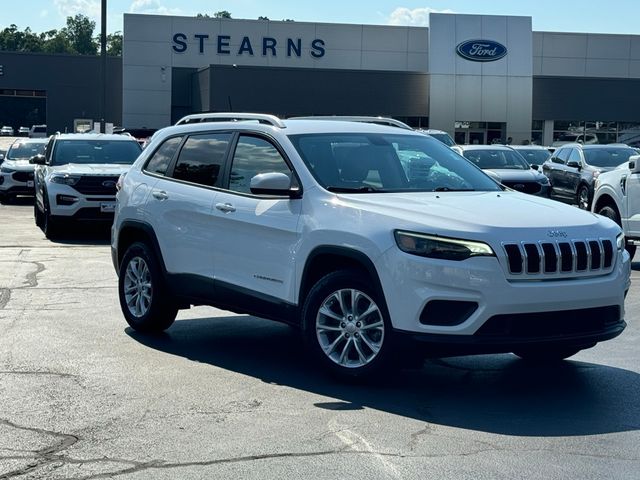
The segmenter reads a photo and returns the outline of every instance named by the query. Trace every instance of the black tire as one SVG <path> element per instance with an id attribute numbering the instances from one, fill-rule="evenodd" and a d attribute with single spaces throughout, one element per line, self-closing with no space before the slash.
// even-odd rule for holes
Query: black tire
<path id="1" fill-rule="evenodd" d="M 10 203 L 11 199 L 11 197 L 10 195 L 3 192 L 1 193 L 0 194 L 0 204 L 6 204 Z"/>
<path id="2" fill-rule="evenodd" d="M 305 300 L 302 313 L 305 340 L 312 357 L 326 369 L 341 377 L 352 378 L 370 378 L 391 366 L 391 354 L 395 342 L 385 302 L 377 290 L 371 286 L 372 282 L 366 275 L 355 270 L 340 270 L 328 274 L 322 278 L 312 287 Z M 331 309 L 337 318 L 324 315 L 320 318 L 320 308 L 328 302 L 333 302 Z M 346 313 L 341 315 L 337 313 L 342 311 L 336 297 L 331 297 L 342 291 Z M 351 304 L 350 290 L 357 290 L 355 315 Z M 366 316 L 359 317 L 358 314 L 372 306 L 378 308 Z M 324 330 L 322 326 L 341 329 L 339 331 Z M 330 353 L 325 353 L 323 342 L 327 349 L 331 348 Z M 341 358 L 330 358 L 334 353 Z M 371 357 L 366 363 L 361 359 Z M 337 363 L 344 357 L 344 364 Z M 341 351 L 342 355 L 338 355 L 337 349 Z"/>
<path id="3" fill-rule="evenodd" d="M 47 238 L 51 240 L 55 239 L 59 234 L 60 230 L 59 226 L 59 222 L 50 214 L 50 210 L 46 192 L 45 191 L 44 198 L 44 211 L 42 214 L 42 218 L 40 227 Z"/>
<path id="4" fill-rule="evenodd" d="M 564 347 L 556 347 L 540 346 L 538 347 L 531 347 L 514 350 L 514 354 L 524 360 L 537 363 L 550 363 L 559 362 L 578 353 L 583 348 L 570 346 Z"/>
<path id="5" fill-rule="evenodd" d="M 588 187 L 584 184 L 579 186 L 576 196 L 576 201 L 579 208 L 585 210 L 590 210 L 591 206 L 591 201 L 592 201 L 590 192 Z"/>
<path id="6" fill-rule="evenodd" d="M 43 221 L 43 214 L 39 207 L 36 199 L 34 199 L 34 219 L 36 226 L 42 229 Z"/>
<path id="7" fill-rule="evenodd" d="M 621 222 L 618 212 L 612 207 L 610 206 L 605 206 L 600 208 L 597 213 L 606 217 L 612 220 L 622 227 Z M 636 252 L 636 245 L 627 242 L 625 248 L 629 254 L 632 260 Z"/>
<path id="8" fill-rule="evenodd" d="M 120 304 L 124 316 L 128 324 L 137 331 L 147 333 L 156 333 L 164 331 L 172 325 L 176 317 L 178 310 L 177 306 L 172 300 L 167 288 L 159 260 L 149 246 L 141 242 L 136 242 L 129 246 L 125 253 L 119 268 L 119 278 L 118 287 Z M 142 260 L 148 269 L 150 290 L 147 310 L 138 316 L 127 303 L 127 294 L 125 290 L 127 282 L 127 269 L 132 262 L 138 262 Z M 140 296 L 140 289 L 137 294 Z"/>

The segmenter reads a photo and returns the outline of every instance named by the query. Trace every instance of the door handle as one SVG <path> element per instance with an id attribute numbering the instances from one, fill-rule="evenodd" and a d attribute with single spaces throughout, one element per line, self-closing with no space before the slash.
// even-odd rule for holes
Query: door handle
<path id="1" fill-rule="evenodd" d="M 232 204 L 228 203 L 216 203 L 215 208 L 221 211 L 226 213 L 230 212 L 234 212 L 237 210 L 236 209 Z"/>
<path id="2" fill-rule="evenodd" d="M 157 190 L 152 192 L 153 197 L 159 200 L 165 200 L 169 198 L 167 193 L 164 191 L 157 191 Z"/>

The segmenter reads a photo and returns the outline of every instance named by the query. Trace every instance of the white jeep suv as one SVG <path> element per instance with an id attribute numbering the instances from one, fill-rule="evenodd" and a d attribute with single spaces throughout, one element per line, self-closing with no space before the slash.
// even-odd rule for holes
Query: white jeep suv
<path id="1" fill-rule="evenodd" d="M 46 146 L 44 155 L 39 155 L 30 160 L 37 165 L 34 172 L 35 190 L 34 216 L 36 224 L 42 229 L 48 238 L 54 237 L 64 222 L 83 220 L 112 222 L 115 208 L 116 183 L 120 175 L 128 170 L 141 151 L 139 144 L 133 137 L 120 135 L 88 134 L 59 134 L 51 137 Z"/>
<path id="2" fill-rule="evenodd" d="M 139 331 L 152 332 L 169 328 L 180 309 L 203 304 L 300 326 L 314 355 L 329 368 L 346 375 L 372 374 L 417 345 L 424 354 L 511 352 L 528 359 L 558 360 L 620 334 L 624 328 L 624 297 L 629 287 L 630 263 L 620 228 L 613 221 L 566 205 L 506 189 L 440 142 L 423 134 L 399 128 L 358 122 L 318 120 L 281 120 L 265 114 L 234 114 L 239 121 L 206 122 L 168 127 L 159 132 L 121 181 L 112 233 L 112 258 L 119 277 L 119 302 L 128 325 Z"/>

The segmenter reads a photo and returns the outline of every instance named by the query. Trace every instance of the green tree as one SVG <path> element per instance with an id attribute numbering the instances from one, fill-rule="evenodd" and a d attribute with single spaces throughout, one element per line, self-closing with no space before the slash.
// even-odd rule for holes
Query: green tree
<path id="1" fill-rule="evenodd" d="M 213 17 L 216 18 L 221 18 L 230 19 L 232 18 L 230 12 L 223 10 L 224 11 L 219 11 L 214 13 Z"/>
<path id="2" fill-rule="evenodd" d="M 41 34 L 40 36 L 43 42 L 43 50 L 45 53 L 56 54 L 60 54 L 64 53 L 68 54 L 73 53 L 71 45 L 68 38 L 64 33 L 57 30 L 51 30 Z"/>
<path id="3" fill-rule="evenodd" d="M 67 26 L 62 29 L 63 34 L 67 37 L 74 53 L 85 55 L 96 55 L 98 52 L 98 45 L 94 40 L 94 36 L 95 22 L 90 20 L 89 18 L 81 14 L 78 14 L 74 17 L 67 17 Z"/>
<path id="4" fill-rule="evenodd" d="M 269 20 L 269 18 L 265 16 L 260 16 L 259 15 L 258 20 Z"/>
<path id="5" fill-rule="evenodd" d="M 113 56 L 122 56 L 122 51 L 123 39 L 122 32 L 118 31 L 107 35 L 107 54 Z"/>

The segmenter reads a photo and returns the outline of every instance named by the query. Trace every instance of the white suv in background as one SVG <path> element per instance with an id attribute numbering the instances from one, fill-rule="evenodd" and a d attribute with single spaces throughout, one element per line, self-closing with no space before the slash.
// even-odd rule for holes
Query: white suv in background
<path id="1" fill-rule="evenodd" d="M 4 159 L 0 165 L 0 202 L 5 202 L 18 195 L 34 195 L 34 165 L 29 162 L 31 158 L 39 154 L 43 154 L 47 139 L 17 139 L 9 148 Z"/>
<path id="2" fill-rule="evenodd" d="M 126 172 L 141 152 L 139 144 L 133 137 L 120 135 L 90 134 L 58 134 L 50 138 L 45 149 L 45 154 L 34 157 L 31 161 L 36 164 L 34 175 L 36 197 L 34 207 L 35 221 L 49 239 L 59 233 L 59 228 L 63 222 L 83 220 L 112 222 L 115 206 L 116 182 L 121 174 Z"/>
<path id="3" fill-rule="evenodd" d="M 620 334 L 624 328 L 624 297 L 629 287 L 630 263 L 620 228 L 611 220 L 553 201 L 507 190 L 439 141 L 411 130 L 365 123 L 333 120 L 284 120 L 261 114 L 232 114 L 237 121 L 214 122 L 210 113 L 207 122 L 168 127 L 158 132 L 121 182 L 112 232 L 112 258 L 119 277 L 119 299 L 125 319 L 136 331 L 159 332 L 171 326 L 179 309 L 204 304 L 301 326 L 310 351 L 328 368 L 345 375 L 371 375 L 409 351 L 435 355 L 446 353 L 513 352 L 527 359 L 558 360 Z"/>

